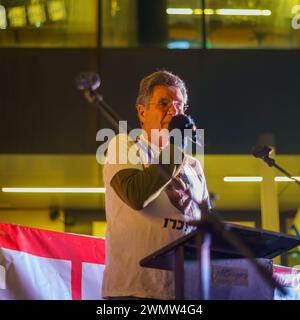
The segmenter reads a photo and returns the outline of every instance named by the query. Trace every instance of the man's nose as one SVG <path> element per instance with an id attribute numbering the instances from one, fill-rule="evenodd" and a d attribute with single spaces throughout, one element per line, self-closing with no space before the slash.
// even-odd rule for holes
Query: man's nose
<path id="1" fill-rule="evenodd" d="M 178 111 L 175 107 L 173 103 L 172 103 L 168 110 L 168 114 L 174 116 L 178 114 Z"/>

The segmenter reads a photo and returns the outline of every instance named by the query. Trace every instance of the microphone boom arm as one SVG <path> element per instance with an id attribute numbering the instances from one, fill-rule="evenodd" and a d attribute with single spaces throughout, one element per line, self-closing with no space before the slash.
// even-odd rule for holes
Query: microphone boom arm
<path id="1" fill-rule="evenodd" d="M 269 147 L 265 145 L 263 146 L 255 146 L 252 152 L 253 156 L 261 159 L 271 167 L 275 167 L 277 170 L 281 172 L 286 176 L 292 180 L 299 186 L 300 186 L 300 181 L 293 177 L 288 172 L 278 165 L 276 163 L 274 159 L 270 158 L 270 156 L 269 156 L 272 151 L 273 150 Z"/>

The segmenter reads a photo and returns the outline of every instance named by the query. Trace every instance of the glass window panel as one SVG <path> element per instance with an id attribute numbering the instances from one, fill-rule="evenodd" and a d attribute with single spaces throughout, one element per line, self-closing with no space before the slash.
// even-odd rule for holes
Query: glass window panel
<path id="1" fill-rule="evenodd" d="M 198 48 L 202 47 L 202 19 L 201 0 L 191 0 L 187 1 L 175 0 L 168 0 L 168 43 L 168 48 Z"/>
<path id="2" fill-rule="evenodd" d="M 152 47 L 185 48 L 197 48 L 202 46 L 202 19 L 200 7 L 202 0 L 106 0 L 102 0 L 102 43 L 104 47 Z"/>
<path id="3" fill-rule="evenodd" d="M 207 26 L 207 47 L 212 48 L 295 48 L 300 47 L 300 0 L 210 0 L 206 0 L 206 7 L 213 13 L 206 16 Z"/>
<path id="4" fill-rule="evenodd" d="M 137 0 L 102 0 L 102 5 L 101 9 L 102 15 L 102 47 L 135 47 L 138 45 L 137 38 L 138 34 L 137 33 Z"/>
<path id="5" fill-rule="evenodd" d="M 0 0 L 0 46 L 5 47 L 97 47 L 98 38 L 97 34 L 98 24 L 98 0 Z"/>

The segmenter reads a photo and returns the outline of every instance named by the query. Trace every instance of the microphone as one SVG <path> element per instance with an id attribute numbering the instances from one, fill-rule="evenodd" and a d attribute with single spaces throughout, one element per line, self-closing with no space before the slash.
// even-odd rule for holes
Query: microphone
<path id="1" fill-rule="evenodd" d="M 169 129 L 170 133 L 173 129 L 179 129 L 181 132 L 183 141 L 182 142 L 183 146 L 186 146 L 186 139 L 184 138 L 187 138 L 193 142 L 194 143 L 201 147 L 200 143 L 199 142 L 198 143 L 199 139 L 197 132 L 197 128 L 193 119 L 189 116 L 181 114 L 174 116 L 171 120 L 169 124 Z M 184 130 L 186 129 L 191 129 L 192 131 L 192 135 L 190 136 L 185 136 L 184 134 Z M 172 136 L 170 138 L 170 142 L 174 144 L 174 140 Z"/>
<path id="2" fill-rule="evenodd" d="M 101 82 L 100 77 L 97 73 L 91 72 L 82 72 L 76 77 L 75 81 L 75 85 L 77 88 L 78 89 L 84 91 L 94 91 L 98 88 L 100 87 Z"/>
<path id="3" fill-rule="evenodd" d="M 253 156 L 261 159 L 265 162 L 271 167 L 274 166 L 275 162 L 275 160 L 269 157 L 269 155 L 272 151 L 273 150 L 269 147 L 265 145 L 264 146 L 260 145 L 256 145 L 258 146 L 253 147 L 252 152 Z"/>

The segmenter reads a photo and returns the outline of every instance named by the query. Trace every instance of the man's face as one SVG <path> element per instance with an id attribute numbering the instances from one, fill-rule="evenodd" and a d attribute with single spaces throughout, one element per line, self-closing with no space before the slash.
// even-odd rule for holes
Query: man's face
<path id="1" fill-rule="evenodd" d="M 158 85 L 154 87 L 148 106 L 140 105 L 138 107 L 138 112 L 139 118 L 143 128 L 147 134 L 148 140 L 162 147 L 166 144 L 159 139 L 159 143 L 151 138 L 151 133 L 153 129 L 157 129 L 156 132 L 164 129 L 168 129 L 169 124 L 172 118 L 176 115 L 180 114 L 184 114 L 185 107 L 184 106 L 184 99 L 180 89 L 176 87 L 170 86 Z M 153 135 L 157 138 L 157 134 Z"/>

